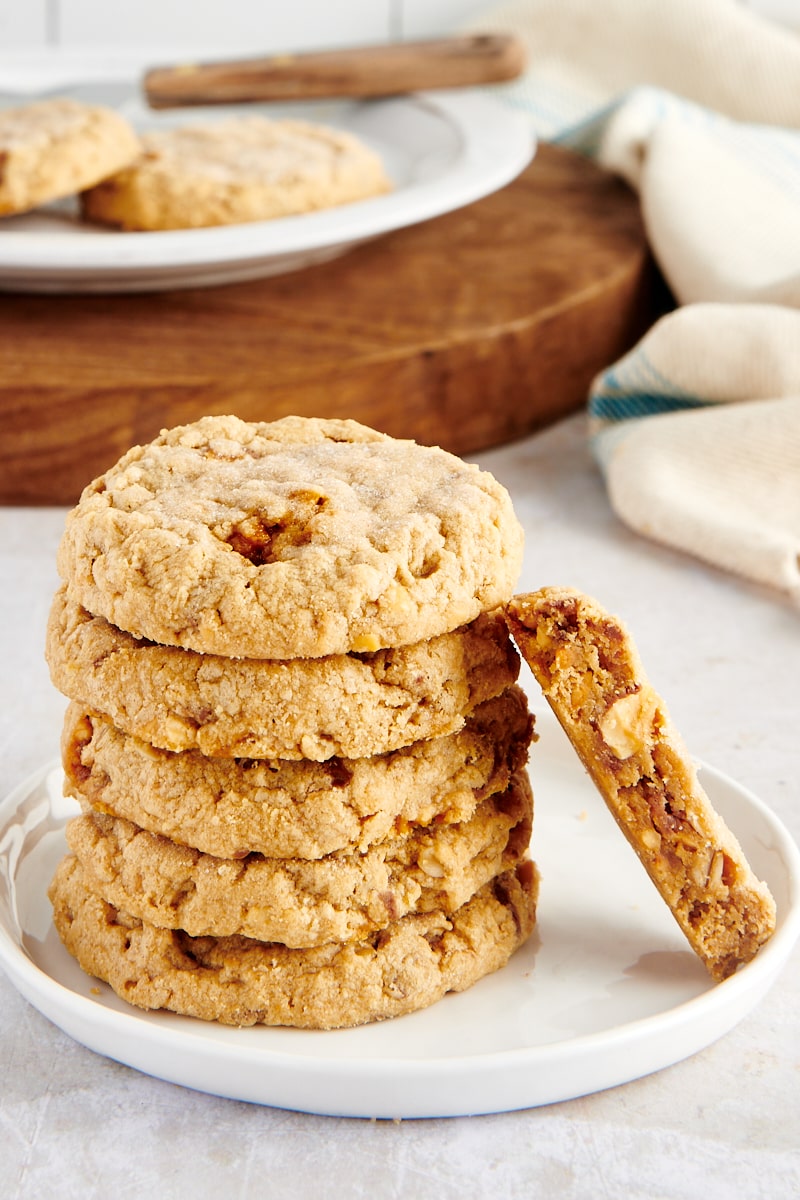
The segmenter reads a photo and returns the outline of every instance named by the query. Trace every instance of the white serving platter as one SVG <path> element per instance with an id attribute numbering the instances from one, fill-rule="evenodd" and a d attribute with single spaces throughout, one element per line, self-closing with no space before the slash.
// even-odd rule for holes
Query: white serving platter
<path id="1" fill-rule="evenodd" d="M 736 833 L 756 873 L 770 884 L 778 907 L 777 933 L 752 962 L 721 984 L 711 982 L 617 828 L 555 721 L 546 713 L 536 717 L 541 740 L 533 747 L 530 768 L 536 804 L 532 850 L 542 875 L 537 933 L 506 967 L 461 995 L 452 994 L 423 1012 L 354 1030 L 316 1032 L 258 1027 L 234 1029 L 162 1012 L 148 1013 L 129 1007 L 105 985 L 86 976 L 63 948 L 53 928 L 45 889 L 65 846 L 62 827 L 77 806 L 62 797 L 60 767 L 44 767 L 0 804 L 0 964 L 30 1003 L 68 1034 L 94 1051 L 164 1080 L 221 1096 L 314 1113 L 371 1118 L 443 1117 L 514 1110 L 564 1100 L 621 1084 L 676 1063 L 720 1038 L 757 1005 L 784 965 L 800 932 L 800 853 L 784 826 L 755 796 L 719 772 L 704 766 L 700 775 L 715 806 Z"/>
<path id="2" fill-rule="evenodd" d="M 389 194 L 312 213 L 233 226 L 159 232 L 120 232 L 81 220 L 76 199 L 60 201 L 25 214 L 0 218 L 0 289 L 36 292 L 126 292 L 206 286 L 244 281 L 296 270 L 338 256 L 364 241 L 460 208 L 501 188 L 515 178 L 535 156 L 535 138 L 526 120 L 484 92 L 468 89 L 446 90 L 375 100 L 214 107 L 157 112 L 147 109 L 133 84 L 96 81 L 76 88 L 63 81 L 64 66 L 49 91 L 113 104 L 139 129 L 220 120 L 240 112 L 259 113 L 272 117 L 294 116 L 350 130 L 380 154 L 394 186 Z M 2 95 L 2 108 L 34 98 L 33 94 L 14 91 Z M 40 89 L 47 75 L 32 75 Z M 0 94 L 5 80 L 0 59 Z"/>

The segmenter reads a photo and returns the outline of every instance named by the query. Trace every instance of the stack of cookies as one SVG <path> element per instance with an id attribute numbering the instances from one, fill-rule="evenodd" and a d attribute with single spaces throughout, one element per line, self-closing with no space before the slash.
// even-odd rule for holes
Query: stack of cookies
<path id="1" fill-rule="evenodd" d="M 234 417 L 208 417 L 135 448 L 86 489 L 68 520 L 58 555 L 63 584 L 53 603 L 46 651 L 54 683 L 70 700 L 62 736 L 66 788 L 83 806 L 66 830 L 69 849 L 49 889 L 58 934 L 83 968 L 133 1004 L 238 1025 L 259 1023 L 315 1028 L 351 1026 L 420 1009 L 502 966 L 534 928 L 537 874 L 527 855 L 533 801 L 525 769 L 533 731 L 525 696 L 515 683 L 520 663 L 499 608 L 510 599 L 521 561 L 522 533 L 505 490 L 491 476 L 436 448 L 392 439 L 350 421 L 292 418 L 250 425 Z"/>

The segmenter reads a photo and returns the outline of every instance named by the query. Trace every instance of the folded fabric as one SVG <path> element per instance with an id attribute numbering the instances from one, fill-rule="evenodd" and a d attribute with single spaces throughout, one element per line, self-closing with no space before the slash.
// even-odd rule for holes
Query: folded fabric
<path id="1" fill-rule="evenodd" d="M 520 0 L 482 14 L 475 27 L 514 30 L 526 41 L 530 60 L 524 77 L 497 90 L 509 103 L 528 112 L 539 136 L 581 152 L 625 178 L 640 196 L 643 219 L 652 250 L 680 308 L 659 322 L 630 354 L 594 381 L 589 400 L 593 446 L 617 514 L 633 528 L 726 569 L 800 597 L 800 88 L 800 39 L 730 0 Z"/>
<path id="2" fill-rule="evenodd" d="M 765 301 L 800 306 L 800 132 L 737 122 L 654 88 L 638 88 L 588 121 L 563 131 L 556 141 L 592 157 L 621 176 L 639 193 L 643 218 L 653 252 L 679 304 L 701 301 Z"/>
<path id="3" fill-rule="evenodd" d="M 506 101 L 531 114 L 541 138 L 551 141 L 566 128 L 582 122 L 627 91 L 648 84 L 740 121 L 797 128 L 800 124 L 800 89 L 796 86 L 800 67 L 800 39 L 747 9 L 739 0 L 511 0 L 480 12 L 468 25 L 474 31 L 514 32 L 524 43 L 528 53 L 528 68 L 519 79 L 499 89 Z"/>
<path id="4" fill-rule="evenodd" d="M 760 583 L 772 585 L 800 600 L 800 311 L 765 305 L 693 304 L 662 318 L 628 355 L 594 381 L 589 406 L 594 453 L 605 474 L 612 506 L 624 521 L 639 532 Z"/>

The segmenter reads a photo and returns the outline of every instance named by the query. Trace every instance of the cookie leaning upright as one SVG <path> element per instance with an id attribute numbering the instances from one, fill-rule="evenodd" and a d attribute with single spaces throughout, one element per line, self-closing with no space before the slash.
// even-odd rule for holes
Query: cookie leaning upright
<path id="1" fill-rule="evenodd" d="M 53 98 L 0 112 L 0 215 L 22 212 L 89 187 L 126 166 L 139 156 L 140 140 L 126 119 L 112 109 L 86 104 L 67 98 Z"/>
<path id="2" fill-rule="evenodd" d="M 136 447 L 86 489 L 68 518 L 57 559 L 70 598 L 134 636 L 207 654 L 273 659 L 310 658 L 403 646 L 448 633 L 509 599 L 521 565 L 523 536 L 506 491 L 492 476 L 440 449 L 392 439 L 352 421 L 289 417 L 272 423 L 249 423 L 223 415 L 166 431 L 147 446 Z"/>
<path id="3" fill-rule="evenodd" d="M 692 946 L 715 980 L 722 980 L 752 958 L 775 930 L 775 903 L 766 884 L 755 877 L 738 842 L 714 808 L 699 781 L 693 762 L 661 699 L 649 682 L 633 639 L 624 624 L 589 597 L 568 587 L 552 587 L 513 598 L 506 611 L 510 630 L 549 703 L 618 824 Z"/>

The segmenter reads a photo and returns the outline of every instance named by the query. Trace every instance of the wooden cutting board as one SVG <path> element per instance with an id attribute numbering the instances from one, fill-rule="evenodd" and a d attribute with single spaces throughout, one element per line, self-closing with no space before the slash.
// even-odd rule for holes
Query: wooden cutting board
<path id="1" fill-rule="evenodd" d="M 653 320 L 662 295 L 640 221 L 637 198 L 620 181 L 573 154 L 542 145 L 532 165 L 506 188 L 466 208 L 372 241 L 328 263 L 275 278 L 208 289 L 127 295 L 44 296 L 0 294 L 0 503 L 73 504 L 82 487 L 134 443 L 150 440 L 163 427 L 190 421 L 205 413 L 235 413 L 246 419 L 268 420 L 291 413 L 354 418 L 384 431 L 466 454 L 519 437 L 584 405 L 591 376 L 624 352 Z"/>

